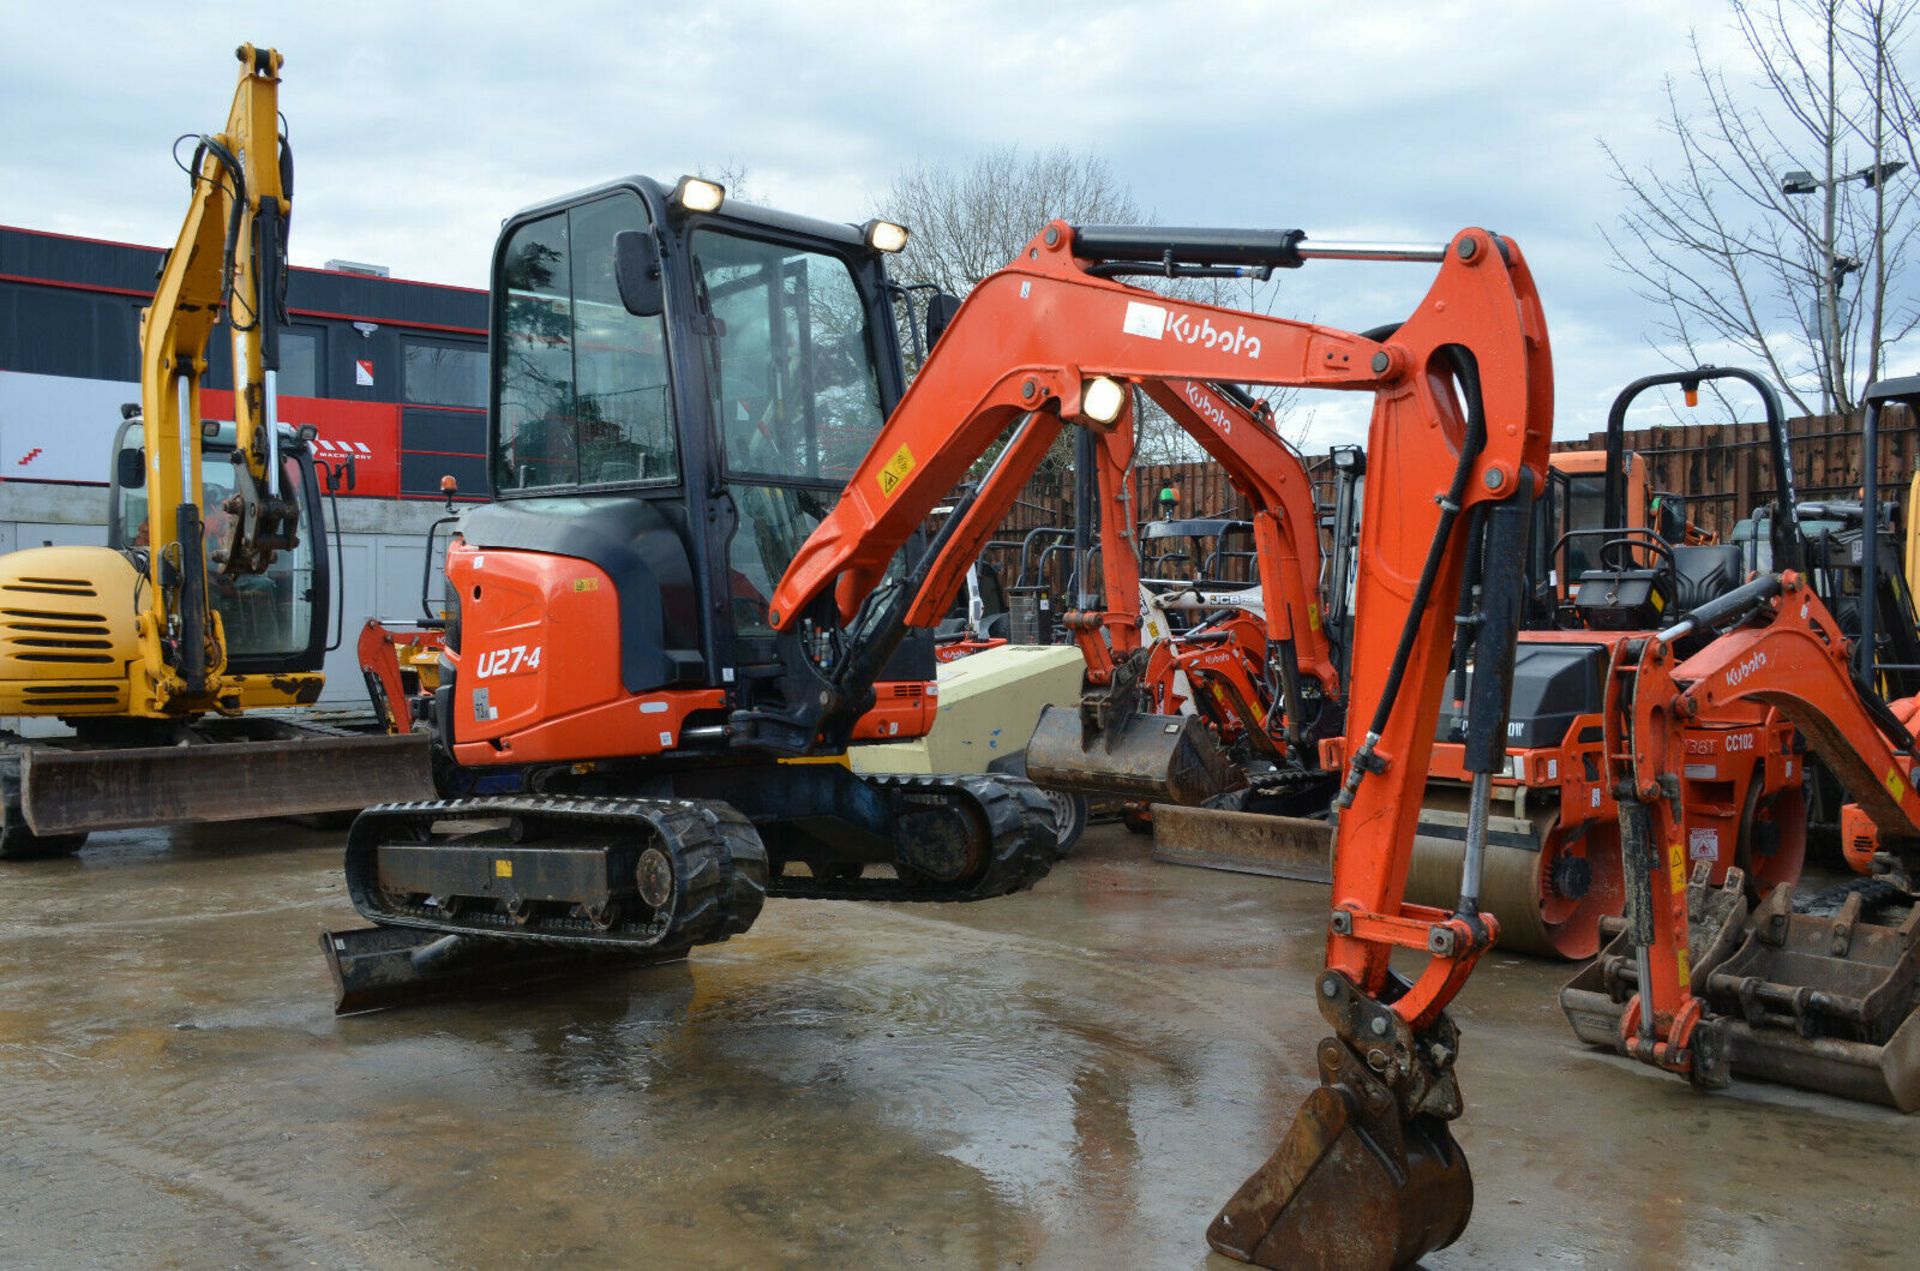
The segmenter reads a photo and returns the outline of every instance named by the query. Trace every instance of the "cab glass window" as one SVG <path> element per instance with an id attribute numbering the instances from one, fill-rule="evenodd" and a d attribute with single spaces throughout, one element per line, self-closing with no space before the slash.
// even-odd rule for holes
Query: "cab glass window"
<path id="1" fill-rule="evenodd" d="M 233 530 L 233 519 L 225 504 L 234 492 L 229 448 L 208 446 L 203 453 L 200 499 L 204 549 L 211 605 L 220 616 L 229 659 L 290 657 L 306 650 L 312 638 L 316 594 L 314 588 L 313 534 L 303 528 L 293 549 L 279 552 L 265 574 L 233 576 L 223 574 L 214 556 L 226 546 Z M 109 537 L 111 546 L 143 552 L 150 546 L 147 490 L 123 486 L 115 480 Z M 296 499 L 305 515 L 313 506 L 301 464 L 290 457 L 282 460 L 282 489 Z M 136 424 L 122 430 L 121 449 L 133 452 L 143 464 L 143 429 Z"/>
<path id="2" fill-rule="evenodd" d="M 867 307 L 847 263 L 839 257 L 703 229 L 694 233 L 695 276 L 702 303 L 713 319 L 706 352 L 712 409 L 720 425 L 726 465 L 731 472 L 791 480 L 845 482 L 865 455 L 884 421 Z"/>
<path id="3" fill-rule="evenodd" d="M 492 459 L 496 487 L 501 493 L 678 480 L 678 458 L 669 387 L 664 317 L 631 316 L 619 300 L 613 276 L 613 239 L 618 232 L 646 226 L 645 210 L 635 195 L 619 193 L 519 226 L 505 245 L 495 288 L 500 349 L 496 372 L 496 428 Z"/>

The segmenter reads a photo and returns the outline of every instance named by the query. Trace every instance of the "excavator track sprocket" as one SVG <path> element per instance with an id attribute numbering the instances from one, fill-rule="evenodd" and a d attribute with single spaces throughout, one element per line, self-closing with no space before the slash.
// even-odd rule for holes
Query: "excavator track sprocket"
<path id="1" fill-rule="evenodd" d="M 993 898 L 1028 889 L 1047 875 L 1059 852 L 1054 806 L 1045 792 L 1028 781 L 989 774 L 958 775 L 880 775 L 863 777 L 866 784 L 885 794 L 895 807 L 899 848 L 893 876 L 867 876 L 859 865 L 849 865 L 816 875 L 776 874 L 768 888 L 771 896 L 818 899 L 929 902 L 963 902 Z M 938 840 L 937 856 L 957 866 L 937 873 L 911 868 L 911 854 L 931 840 Z"/>
<path id="2" fill-rule="evenodd" d="M 671 954 L 746 932 L 760 912 L 769 883 L 766 851 L 751 823 L 731 806 L 713 800 L 512 796 L 382 805 L 363 812 L 350 831 L 345 864 L 349 894 L 360 914 L 383 925 L 575 947 Z"/>

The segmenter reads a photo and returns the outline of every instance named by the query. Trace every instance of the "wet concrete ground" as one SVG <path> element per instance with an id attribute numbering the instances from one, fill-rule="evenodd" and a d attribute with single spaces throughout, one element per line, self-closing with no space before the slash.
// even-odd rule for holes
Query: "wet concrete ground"
<path id="1" fill-rule="evenodd" d="M 681 963 L 569 988 L 336 1021 L 315 933 L 355 924 L 338 869 L 338 836 L 276 824 L 104 835 L 76 860 L 4 868 L 0 965 L 0 1264 L 55 1266 L 881 1265 L 1233 1267 L 1206 1254 L 1202 1231 L 1216 1207 L 1277 1142 L 1309 1083 L 1320 1023 L 1309 996 L 1325 901 L 1310 885 L 1151 864 L 1146 840 L 1103 826 L 1033 894 L 961 908 L 773 902 L 752 933 Z M 1574 1044 L 1554 1001 L 1564 968 L 1497 957 L 1482 966 L 1458 1007 L 1468 1116 L 1456 1125 L 1478 1182 L 1469 1234 L 1430 1266 L 1911 1266 L 1920 1241 L 1920 1120 L 1752 1083 L 1715 1096 Z"/>

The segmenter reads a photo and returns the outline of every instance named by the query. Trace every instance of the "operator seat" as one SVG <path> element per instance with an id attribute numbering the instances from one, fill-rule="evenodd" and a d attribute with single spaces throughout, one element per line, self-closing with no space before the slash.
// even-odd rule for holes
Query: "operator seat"
<path id="1" fill-rule="evenodd" d="M 1674 608 L 1678 614 L 1684 614 L 1731 591 L 1743 582 L 1745 571 L 1740 545 L 1733 543 L 1700 546 L 1673 546 L 1672 551 L 1676 585 Z"/>

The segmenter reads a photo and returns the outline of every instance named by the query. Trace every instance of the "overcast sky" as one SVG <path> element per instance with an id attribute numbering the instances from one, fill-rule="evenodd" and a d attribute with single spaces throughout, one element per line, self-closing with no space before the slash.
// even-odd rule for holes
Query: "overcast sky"
<path id="1" fill-rule="evenodd" d="M 293 256 L 302 265 L 338 257 L 386 264 L 399 276 L 482 286 L 498 221 L 518 206 L 632 171 L 670 179 L 685 171 L 745 165 L 757 200 L 832 219 L 863 220 L 900 169 L 924 161 L 957 163 L 1004 144 L 1097 150 L 1163 223 L 1305 228 L 1313 237 L 1441 240 L 1468 224 L 1492 227 L 1522 244 L 1544 297 L 1556 360 L 1559 435 L 1598 427 L 1615 386 L 1666 365 L 1645 344 L 1652 313 L 1611 265 L 1596 226 L 1613 220 L 1618 198 L 1596 140 L 1603 135 L 1630 161 L 1656 162 L 1669 152 L 1659 125 L 1662 76 L 1687 71 L 1689 31 L 1748 82 L 1720 0 L 1483 4 L 860 3 L 460 3 L 123 5 L 60 3 L 5 3 L 0 58 L 0 223 L 163 245 L 175 236 L 187 186 L 168 149 L 177 133 L 217 130 L 225 120 L 241 40 L 274 45 L 288 57 L 280 96 L 298 161 Z M 1319 264 L 1289 276 L 1274 312 L 1359 329 L 1404 317 L 1432 277 L 1427 267 Z M 1342 439 L 1352 418 L 1323 412 L 1310 445 Z"/>

